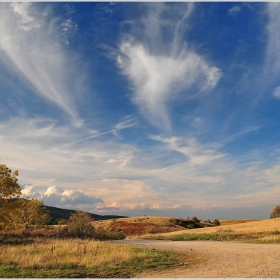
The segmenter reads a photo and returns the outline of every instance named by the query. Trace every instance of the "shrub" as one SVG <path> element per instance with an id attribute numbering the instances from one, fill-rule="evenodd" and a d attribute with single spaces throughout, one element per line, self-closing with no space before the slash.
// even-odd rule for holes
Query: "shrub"
<path id="1" fill-rule="evenodd" d="M 95 231 L 93 236 L 95 240 L 102 240 L 100 241 L 107 240 L 120 240 L 125 239 L 125 235 L 123 233 L 119 232 L 109 232 L 97 230 L 98 231 Z"/>
<path id="2" fill-rule="evenodd" d="M 218 219 L 214 219 L 212 222 L 214 225 L 219 226 L 220 226 L 220 223 Z"/>
<path id="3" fill-rule="evenodd" d="M 271 219 L 275 218 L 279 218 L 280 216 L 280 204 L 278 205 L 276 205 L 274 209 L 271 211 L 270 216 Z"/>
<path id="4" fill-rule="evenodd" d="M 71 214 L 67 226 L 67 231 L 68 235 L 70 235 L 80 237 L 93 236 L 94 232 L 94 228 L 91 224 L 94 220 L 90 215 L 86 213 L 79 210 L 76 210 L 76 212 Z"/>
<path id="5" fill-rule="evenodd" d="M 200 221 L 195 215 L 193 218 L 192 216 L 192 221 L 195 223 L 199 223 Z"/>

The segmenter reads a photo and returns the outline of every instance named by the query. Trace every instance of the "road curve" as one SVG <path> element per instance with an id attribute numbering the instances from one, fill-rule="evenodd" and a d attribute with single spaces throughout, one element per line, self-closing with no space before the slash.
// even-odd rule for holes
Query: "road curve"
<path id="1" fill-rule="evenodd" d="M 165 250 L 185 252 L 190 259 L 199 259 L 198 263 L 194 264 L 189 268 L 178 268 L 158 273 L 151 272 L 151 273 L 144 272 L 136 276 L 136 278 L 280 278 L 280 244 L 252 244 L 236 242 L 214 241 L 183 241 L 139 240 L 123 240 L 115 242 L 122 244 L 128 244 L 137 247 L 144 247 Z"/>

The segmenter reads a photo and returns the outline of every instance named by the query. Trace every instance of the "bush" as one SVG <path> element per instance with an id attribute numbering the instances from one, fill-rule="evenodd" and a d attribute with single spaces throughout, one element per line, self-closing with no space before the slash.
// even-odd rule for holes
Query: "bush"
<path id="1" fill-rule="evenodd" d="M 271 211 L 270 216 L 271 219 L 275 218 L 279 218 L 280 216 L 280 205 L 276 205 L 274 209 Z"/>
<path id="2" fill-rule="evenodd" d="M 123 233 L 119 232 L 106 232 L 98 230 L 96 231 L 95 231 L 93 236 L 95 240 L 102 240 L 100 241 L 109 240 L 120 240 L 125 239 L 125 235 Z"/>
<path id="3" fill-rule="evenodd" d="M 192 221 L 195 223 L 199 223 L 200 221 L 195 215 L 193 218 L 192 216 Z"/>
<path id="4" fill-rule="evenodd" d="M 214 219 L 212 222 L 214 225 L 219 226 L 220 226 L 220 223 L 218 219 Z"/>
<path id="5" fill-rule="evenodd" d="M 71 214 L 67 226 L 67 234 L 73 236 L 82 237 L 86 237 L 93 236 L 94 234 L 94 229 L 92 225 L 91 224 L 94 220 L 90 215 L 86 213 L 79 210 L 76 210 L 76 212 Z"/>

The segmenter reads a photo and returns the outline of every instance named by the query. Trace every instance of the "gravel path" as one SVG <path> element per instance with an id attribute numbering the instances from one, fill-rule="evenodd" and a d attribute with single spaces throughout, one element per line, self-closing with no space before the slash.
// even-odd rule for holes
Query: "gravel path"
<path id="1" fill-rule="evenodd" d="M 138 247 L 145 247 L 163 250 L 169 250 L 182 252 L 186 252 L 189 258 L 198 259 L 198 263 L 194 264 L 189 268 L 182 268 L 156 273 L 142 273 L 136 276 L 136 278 L 280 278 L 280 244 L 251 244 L 235 242 L 211 241 L 171 241 L 149 240 L 122 240 L 117 243 L 128 244 Z"/>

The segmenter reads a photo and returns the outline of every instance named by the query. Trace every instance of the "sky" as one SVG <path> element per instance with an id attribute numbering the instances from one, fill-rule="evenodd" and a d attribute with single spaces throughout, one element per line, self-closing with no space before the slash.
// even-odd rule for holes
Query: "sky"
<path id="1" fill-rule="evenodd" d="M 70 209 L 77 209 L 102 215 L 122 215 L 131 216 L 150 215 L 180 217 L 184 218 L 195 216 L 201 219 L 268 219 L 270 211 L 280 202 L 280 20 L 280 3 L 274 2 L 180 2 L 176 3 L 120 2 L 37 2 L 31 3 L 1 2 L 0 10 L 0 162 L 13 170 L 19 170 L 19 181 L 23 195 L 40 199 L 47 205 Z"/>

